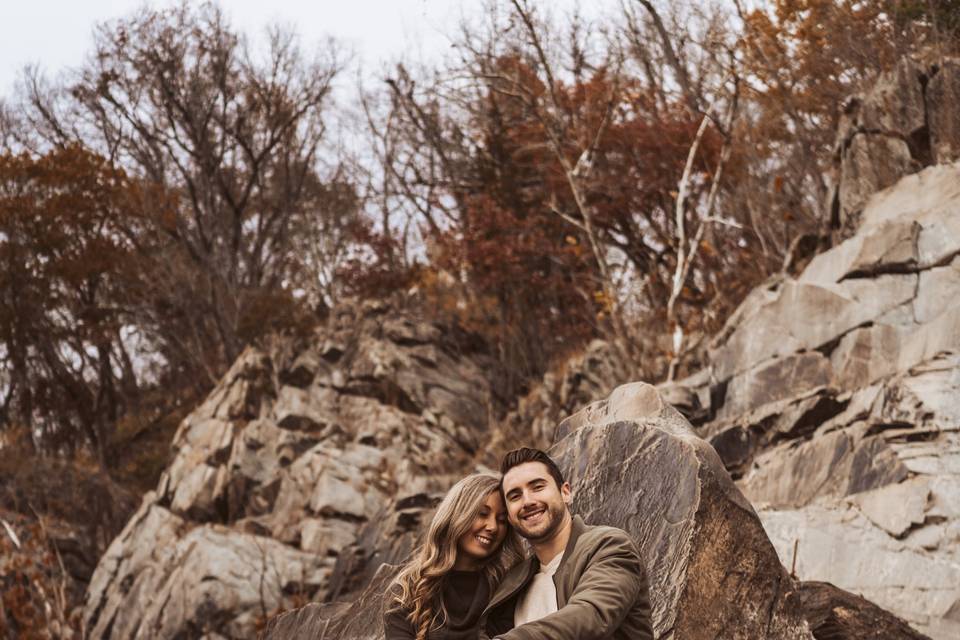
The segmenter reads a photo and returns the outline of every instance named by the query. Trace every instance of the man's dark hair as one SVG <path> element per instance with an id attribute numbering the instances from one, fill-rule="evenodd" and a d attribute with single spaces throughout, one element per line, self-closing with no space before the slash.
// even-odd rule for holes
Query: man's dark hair
<path id="1" fill-rule="evenodd" d="M 511 469 L 522 464 L 530 462 L 539 462 L 545 465 L 557 484 L 558 490 L 564 483 L 564 478 L 559 468 L 553 460 L 544 452 L 538 449 L 522 447 L 509 452 L 503 457 L 500 468 L 501 475 L 504 475 Z"/>

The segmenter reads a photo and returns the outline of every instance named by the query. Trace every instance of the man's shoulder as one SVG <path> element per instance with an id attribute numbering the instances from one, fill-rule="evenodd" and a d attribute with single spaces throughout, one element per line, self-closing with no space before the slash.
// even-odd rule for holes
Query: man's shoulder
<path id="1" fill-rule="evenodd" d="M 594 558 L 611 553 L 618 555 L 626 554 L 640 559 L 642 555 L 638 546 L 632 536 L 624 530 L 613 526 L 597 525 L 585 525 L 575 543 L 572 554 L 591 563 Z"/>
<path id="2" fill-rule="evenodd" d="M 606 544 L 628 544 L 635 547 L 636 545 L 632 537 L 624 530 L 616 527 L 603 525 L 585 525 L 583 531 L 577 541 L 577 546 L 583 544 L 592 546 L 596 546 Z"/>

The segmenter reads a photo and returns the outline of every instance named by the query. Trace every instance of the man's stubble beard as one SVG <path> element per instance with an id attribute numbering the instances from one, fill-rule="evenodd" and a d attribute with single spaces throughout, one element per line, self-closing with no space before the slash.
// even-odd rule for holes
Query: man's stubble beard
<path id="1" fill-rule="evenodd" d="M 534 543 L 544 541 L 549 539 L 556 534 L 563 525 L 567 509 L 565 503 L 561 503 L 558 509 L 555 505 L 545 504 L 546 510 L 544 516 L 546 521 L 542 533 L 537 534 L 524 528 L 518 518 L 517 530 L 520 535 L 527 540 Z"/>

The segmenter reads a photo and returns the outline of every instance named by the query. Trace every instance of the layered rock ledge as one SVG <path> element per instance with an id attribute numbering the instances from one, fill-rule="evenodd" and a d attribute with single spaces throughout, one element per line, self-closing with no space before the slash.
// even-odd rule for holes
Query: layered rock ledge
<path id="1" fill-rule="evenodd" d="M 711 442 L 759 514 L 784 563 L 794 565 L 800 578 L 827 581 L 859 594 L 906 619 L 936 639 L 960 638 L 960 294 L 960 164 L 934 166 L 906 177 L 867 199 L 856 234 L 814 259 L 798 277 L 778 279 L 751 294 L 712 343 L 709 368 L 670 387 L 673 394 L 690 399 L 684 409 L 696 418 L 698 432 Z"/>

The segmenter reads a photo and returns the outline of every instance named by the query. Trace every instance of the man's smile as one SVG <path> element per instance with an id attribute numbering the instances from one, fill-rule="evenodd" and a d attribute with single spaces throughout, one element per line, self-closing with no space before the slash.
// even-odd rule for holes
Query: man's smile
<path id="1" fill-rule="evenodd" d="M 545 506 L 541 506 L 530 510 L 520 516 L 520 520 L 526 524 L 536 524 L 542 519 L 547 510 Z"/>

